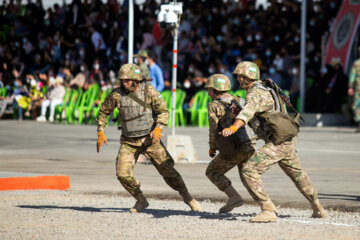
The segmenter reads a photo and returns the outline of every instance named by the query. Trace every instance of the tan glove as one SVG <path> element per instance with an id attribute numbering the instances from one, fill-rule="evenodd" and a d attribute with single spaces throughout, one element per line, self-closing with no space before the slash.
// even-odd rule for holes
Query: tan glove
<path id="1" fill-rule="evenodd" d="M 104 131 L 100 131 L 102 132 L 97 132 L 98 136 L 97 143 L 97 152 L 99 153 L 104 142 L 106 143 L 104 144 L 108 144 L 108 142 L 105 136 Z"/>
<path id="2" fill-rule="evenodd" d="M 222 130 L 221 135 L 224 135 L 222 136 L 227 137 L 233 134 L 238 130 L 235 126 L 232 125 L 228 128 L 223 129 L 223 132 Z"/>
<path id="3" fill-rule="evenodd" d="M 151 139 L 152 137 L 152 144 L 156 143 L 156 142 L 160 141 L 161 137 L 161 132 L 162 132 L 161 128 L 157 127 L 155 127 L 153 131 L 150 134 Z"/>
<path id="4" fill-rule="evenodd" d="M 216 154 L 216 150 L 210 149 L 209 152 L 209 156 L 212 158 L 214 158 Z"/>

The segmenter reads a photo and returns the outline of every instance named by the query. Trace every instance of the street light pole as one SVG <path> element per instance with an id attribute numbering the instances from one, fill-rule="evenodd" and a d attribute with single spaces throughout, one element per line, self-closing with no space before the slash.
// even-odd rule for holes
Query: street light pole
<path id="1" fill-rule="evenodd" d="M 173 56 L 172 75 L 172 135 L 175 135 L 175 120 L 176 115 L 175 111 L 176 107 L 176 95 L 177 75 L 177 59 L 178 39 L 178 27 L 177 25 L 173 31 Z"/>
<path id="2" fill-rule="evenodd" d="M 134 24 L 134 4 L 133 0 L 129 0 L 129 4 L 128 29 L 128 63 L 133 63 L 133 42 Z"/>

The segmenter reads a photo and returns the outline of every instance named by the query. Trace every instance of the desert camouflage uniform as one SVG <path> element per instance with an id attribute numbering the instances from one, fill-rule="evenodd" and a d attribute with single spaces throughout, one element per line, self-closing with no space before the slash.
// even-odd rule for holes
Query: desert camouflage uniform
<path id="1" fill-rule="evenodd" d="M 352 108 L 354 112 L 354 120 L 355 122 L 360 123 L 360 59 L 359 59 L 355 61 L 352 67 L 349 80 L 349 88 L 353 88 L 354 93 L 353 97 L 354 96 Z"/>
<path id="2" fill-rule="evenodd" d="M 224 175 L 235 166 L 238 166 L 239 173 L 241 173 L 243 164 L 246 161 L 254 154 L 255 150 L 255 144 L 252 144 L 250 140 L 241 144 L 240 148 L 238 148 L 236 153 L 230 156 L 225 153 L 220 151 L 218 155 L 212 160 L 206 170 L 206 176 L 210 179 L 213 184 L 217 186 L 219 190 L 224 191 L 227 187 L 231 185 L 231 181 Z M 208 104 L 209 122 L 209 141 L 210 149 L 215 150 L 219 150 L 217 143 L 219 136 L 219 132 L 223 129 L 219 129 L 219 125 L 222 125 L 222 121 L 230 121 L 230 125 L 232 122 L 226 112 L 225 106 L 216 100 Z M 231 102 L 234 98 L 231 94 L 226 93 L 221 96 L 221 100 L 226 100 L 226 102 Z M 225 124 L 229 126 L 229 124 Z"/>
<path id="3" fill-rule="evenodd" d="M 148 134 L 143 136 L 133 137 L 126 136 L 126 132 L 123 128 L 121 139 L 120 138 L 121 145 L 118 154 L 116 164 L 116 174 L 120 182 L 129 193 L 135 197 L 139 193 L 141 193 L 140 187 L 140 183 L 133 175 L 134 166 L 140 154 L 143 154 L 150 159 L 152 163 L 163 177 L 167 184 L 172 188 L 180 193 L 187 191 L 187 189 L 183 180 L 179 173 L 174 169 L 174 161 L 163 145 L 162 141 L 152 144 Z M 169 116 L 166 103 L 161 97 L 160 93 L 155 90 L 152 86 L 147 85 L 148 90 L 147 91 L 146 103 L 150 104 L 154 119 L 154 125 L 162 129 L 167 125 Z M 117 107 L 121 111 L 121 99 L 127 94 L 122 88 L 118 88 L 112 91 L 101 106 L 97 120 L 98 126 L 98 131 L 103 131 L 107 122 L 108 115 Z M 141 97 L 144 92 L 145 84 L 142 82 L 139 90 L 135 93 L 139 98 L 145 100 Z M 124 116 L 120 113 L 120 119 L 123 123 Z M 139 105 L 140 112 L 144 108 Z M 140 121 L 137 125 L 141 125 Z M 147 132 L 150 133 L 151 129 Z"/>
<path id="4" fill-rule="evenodd" d="M 247 93 L 245 106 L 236 118 L 240 119 L 251 126 L 256 134 L 265 141 L 265 145 L 258 149 L 256 153 L 246 162 L 244 163 L 242 175 L 244 182 L 244 184 L 256 202 L 257 201 L 263 208 L 270 199 L 266 193 L 261 179 L 261 175 L 270 168 L 271 165 L 278 163 L 282 169 L 292 180 L 303 195 L 311 202 L 315 201 L 318 197 L 317 193 L 306 172 L 301 168 L 299 160 L 296 153 L 296 136 L 291 140 L 278 145 L 275 145 L 270 141 L 268 128 L 258 121 L 254 122 L 254 116 L 257 116 L 262 113 L 275 111 L 275 102 L 270 92 L 259 87 L 260 82 L 257 82 L 249 89 Z"/>

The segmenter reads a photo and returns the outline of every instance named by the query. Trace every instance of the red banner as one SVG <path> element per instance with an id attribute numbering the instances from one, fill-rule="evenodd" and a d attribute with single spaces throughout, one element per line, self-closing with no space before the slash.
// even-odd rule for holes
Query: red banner
<path id="1" fill-rule="evenodd" d="M 348 68 L 349 58 L 350 58 L 352 46 L 354 42 L 356 33 L 360 22 L 360 0 L 344 0 L 331 30 L 331 34 L 326 48 L 325 63 L 339 62 L 343 65 L 345 72 Z"/>

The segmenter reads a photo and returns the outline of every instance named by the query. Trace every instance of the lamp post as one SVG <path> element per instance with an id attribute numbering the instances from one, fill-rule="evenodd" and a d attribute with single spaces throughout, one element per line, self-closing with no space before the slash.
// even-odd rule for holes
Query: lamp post
<path id="1" fill-rule="evenodd" d="M 176 107 L 176 94 L 177 72 L 177 60 L 178 38 L 178 30 L 180 23 L 182 11 L 182 3 L 174 1 L 168 4 L 161 5 L 161 9 L 158 15 L 158 21 L 161 27 L 168 29 L 172 31 L 173 41 L 173 53 L 172 76 L 172 121 L 171 125 L 172 131 L 172 135 L 175 135 L 175 121 L 176 115 L 175 111 Z"/>

